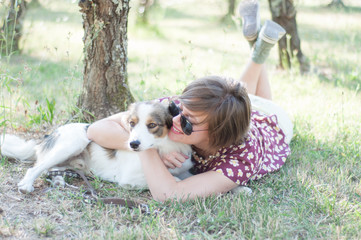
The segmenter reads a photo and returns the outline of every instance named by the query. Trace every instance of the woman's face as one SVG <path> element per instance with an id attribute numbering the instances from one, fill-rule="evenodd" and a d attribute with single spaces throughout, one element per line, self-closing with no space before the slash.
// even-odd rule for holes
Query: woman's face
<path id="1" fill-rule="evenodd" d="M 193 112 L 189 110 L 186 107 L 182 106 L 180 108 L 180 112 L 177 116 L 173 117 L 173 125 L 168 134 L 169 138 L 174 141 L 183 143 L 193 145 L 201 149 L 204 149 L 208 147 L 209 140 L 208 131 L 208 123 L 202 123 L 205 118 L 207 117 L 206 113 L 202 112 Z M 193 132 L 189 135 L 184 134 L 181 125 L 181 117 L 182 115 L 191 123 L 193 128 Z"/>

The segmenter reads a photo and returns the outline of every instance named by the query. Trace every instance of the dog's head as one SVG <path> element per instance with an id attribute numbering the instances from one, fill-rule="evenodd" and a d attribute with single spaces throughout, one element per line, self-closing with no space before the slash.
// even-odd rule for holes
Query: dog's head
<path id="1" fill-rule="evenodd" d="M 164 106 L 164 104 L 157 102 L 142 102 L 130 105 L 129 112 L 128 122 L 130 130 L 130 136 L 128 142 L 130 149 L 137 151 L 142 151 L 150 148 L 155 147 L 160 144 L 167 136 L 168 132 L 172 125 L 172 117 L 169 112 L 168 107 Z"/>

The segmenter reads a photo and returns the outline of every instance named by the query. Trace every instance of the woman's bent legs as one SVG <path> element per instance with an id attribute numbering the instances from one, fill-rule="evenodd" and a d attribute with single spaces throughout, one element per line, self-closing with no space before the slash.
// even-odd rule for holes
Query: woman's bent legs
<path id="1" fill-rule="evenodd" d="M 271 99 L 272 97 L 270 85 L 266 68 L 267 67 L 263 64 L 258 64 L 252 61 L 250 61 L 246 66 L 246 67 L 244 71 L 241 76 L 240 80 L 245 83 L 248 93 L 251 94 L 267 99 Z"/>
<path id="2" fill-rule="evenodd" d="M 262 69 L 259 77 L 255 95 L 266 99 L 272 100 L 271 88 L 267 72 L 267 69 L 265 65 L 263 63 L 262 68 Z"/>

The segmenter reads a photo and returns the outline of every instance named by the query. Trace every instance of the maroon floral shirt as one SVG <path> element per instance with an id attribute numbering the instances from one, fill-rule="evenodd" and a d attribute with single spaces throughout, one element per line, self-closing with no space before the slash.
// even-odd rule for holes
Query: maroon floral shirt
<path id="1" fill-rule="evenodd" d="M 238 145 L 233 145 L 219 149 L 217 153 L 209 159 L 204 159 L 195 152 L 194 151 L 192 160 L 195 162 L 195 169 L 197 173 L 201 173 L 209 171 L 216 171 L 226 176 L 239 185 L 246 185 L 251 180 L 257 180 L 269 173 L 279 170 L 285 162 L 287 157 L 290 153 L 289 145 L 285 141 L 285 136 L 283 132 L 279 127 L 276 115 L 266 115 L 257 111 L 252 111 L 250 129 L 246 140 Z"/>

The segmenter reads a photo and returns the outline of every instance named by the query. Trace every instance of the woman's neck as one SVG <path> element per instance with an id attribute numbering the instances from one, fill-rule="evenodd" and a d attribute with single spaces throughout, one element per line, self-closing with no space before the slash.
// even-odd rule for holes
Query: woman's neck
<path id="1" fill-rule="evenodd" d="M 216 154 L 218 150 L 219 149 L 213 149 L 208 145 L 202 146 L 196 145 L 198 146 L 194 146 L 197 153 L 199 155 L 205 158 L 209 158 L 208 157 Z"/>

